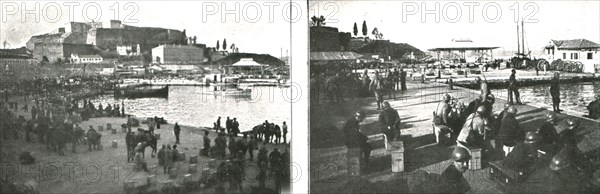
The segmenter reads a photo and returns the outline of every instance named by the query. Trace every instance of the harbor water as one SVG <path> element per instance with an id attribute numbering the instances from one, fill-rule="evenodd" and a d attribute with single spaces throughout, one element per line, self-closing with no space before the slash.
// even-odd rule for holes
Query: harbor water
<path id="1" fill-rule="evenodd" d="M 232 119 L 236 118 L 240 125 L 240 131 L 249 131 L 255 126 L 261 124 L 266 120 L 270 123 L 275 123 L 281 127 L 284 120 L 287 124 L 289 130 L 291 114 L 291 103 L 294 98 L 290 88 L 268 87 L 252 87 L 252 91 L 250 97 L 230 96 L 219 94 L 213 94 L 213 87 L 201 86 L 169 86 L 168 98 L 115 99 L 112 95 L 105 95 L 99 96 L 91 100 L 97 108 L 99 102 L 105 107 L 108 104 L 121 104 L 123 101 L 125 105 L 125 112 L 139 118 L 156 117 L 162 117 L 169 123 L 173 124 L 177 122 L 181 125 L 197 127 L 208 127 L 212 128 L 218 117 L 221 116 L 221 127 L 225 127 L 225 123 L 228 116 Z"/>
<path id="2" fill-rule="evenodd" d="M 580 113 L 583 115 L 588 115 L 587 105 L 595 99 L 595 95 L 600 94 L 600 81 L 593 82 L 569 83 L 560 85 L 560 98 L 561 100 L 560 109 L 564 110 L 568 110 Z M 521 95 L 521 99 L 523 103 L 533 103 L 542 104 L 542 108 L 547 108 L 552 109 L 552 99 L 550 93 L 550 85 L 538 85 L 536 86 L 531 86 L 519 88 L 519 91 Z M 492 93 L 498 97 L 507 98 L 508 93 L 506 89 L 493 89 Z"/>

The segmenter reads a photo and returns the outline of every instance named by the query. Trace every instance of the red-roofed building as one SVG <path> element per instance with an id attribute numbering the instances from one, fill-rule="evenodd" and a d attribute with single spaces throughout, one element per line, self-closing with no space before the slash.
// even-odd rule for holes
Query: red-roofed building
<path id="1" fill-rule="evenodd" d="M 600 44 L 590 41 L 586 39 L 574 39 L 572 40 L 551 40 L 548 46 L 545 47 L 545 53 L 544 57 L 547 58 L 550 62 L 557 59 L 571 61 L 579 61 L 584 65 L 583 70 L 585 72 L 594 72 L 600 65 Z"/>

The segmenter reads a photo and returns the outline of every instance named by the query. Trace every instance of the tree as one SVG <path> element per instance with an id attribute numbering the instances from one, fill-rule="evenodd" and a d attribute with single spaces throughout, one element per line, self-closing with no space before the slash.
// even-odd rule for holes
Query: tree
<path id="1" fill-rule="evenodd" d="M 226 38 L 225 40 L 224 38 L 223 45 L 223 50 L 226 50 L 227 48 Z"/>
<path id="2" fill-rule="evenodd" d="M 195 36 L 193 36 L 192 41 L 193 39 L 193 44 L 197 44 L 197 37 Z"/>
<path id="3" fill-rule="evenodd" d="M 353 28 L 353 32 L 354 36 L 357 36 L 358 32 L 358 30 L 356 22 L 355 21 Z"/>
<path id="4" fill-rule="evenodd" d="M 362 32 L 364 36 L 367 36 L 367 32 L 368 33 L 366 21 L 363 21 L 362 28 Z"/>
<path id="5" fill-rule="evenodd" d="M 374 28 L 372 32 L 372 35 L 376 36 L 375 37 L 375 39 L 382 39 L 383 34 L 378 31 L 378 28 Z"/>
<path id="6" fill-rule="evenodd" d="M 311 24 L 312 26 L 316 26 L 317 24 L 317 20 L 318 20 L 316 16 L 312 16 L 311 19 Z"/>
<path id="7" fill-rule="evenodd" d="M 234 53 L 236 48 L 235 44 L 232 44 L 230 47 L 230 48 L 232 52 L 233 53 Z"/>
<path id="8" fill-rule="evenodd" d="M 220 47 L 219 40 L 217 40 L 217 42 L 216 47 L 215 47 L 217 51 L 221 48 Z"/>
<path id="9" fill-rule="evenodd" d="M 186 30 L 184 29 L 182 33 L 182 35 L 181 39 L 180 44 L 185 45 L 186 45 L 189 43 L 187 42 L 188 38 L 187 40 Z"/>

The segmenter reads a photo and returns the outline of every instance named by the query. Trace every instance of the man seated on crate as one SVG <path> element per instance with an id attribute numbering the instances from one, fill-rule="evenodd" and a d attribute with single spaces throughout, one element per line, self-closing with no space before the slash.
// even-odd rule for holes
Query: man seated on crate
<path id="1" fill-rule="evenodd" d="M 399 129 L 400 122 L 400 118 L 398 113 L 397 110 L 393 109 L 388 101 L 384 101 L 383 103 L 384 107 L 382 111 L 380 112 L 379 117 L 379 122 L 381 123 L 382 127 L 382 132 L 385 134 L 386 142 L 396 140 L 400 137 L 400 127 Z"/>
<path id="2" fill-rule="evenodd" d="M 360 110 L 355 113 L 355 116 L 349 119 L 344 126 L 344 134 L 346 142 L 345 143 L 348 149 L 359 148 L 360 150 L 360 155 L 361 159 L 365 162 L 362 166 L 366 166 L 368 164 L 371 151 L 372 147 L 368 142 L 368 137 L 360 131 L 360 122 L 364 121 L 365 115 L 364 111 Z"/>
<path id="3" fill-rule="evenodd" d="M 506 167 L 510 169 L 524 174 L 528 174 L 535 170 L 530 168 L 538 161 L 538 145 L 541 139 L 538 133 L 534 132 L 535 131 L 531 131 L 526 133 L 524 142 L 516 145 L 513 150 L 513 151 L 508 154 L 505 159 L 502 160 L 502 164 Z"/>
<path id="4" fill-rule="evenodd" d="M 463 146 L 459 145 L 458 144 L 452 153 L 451 158 L 453 162 L 444 170 L 442 174 L 441 174 L 443 178 L 442 182 L 446 182 L 449 183 L 449 187 L 446 193 L 465 193 L 471 190 L 471 188 L 468 181 L 464 178 L 463 173 L 468 170 L 469 160 L 471 159 L 471 155 L 470 150 Z"/>
<path id="5" fill-rule="evenodd" d="M 458 145 L 466 147 L 475 147 L 483 149 L 484 145 L 484 138 L 486 133 L 490 129 L 486 126 L 486 122 L 483 116 L 486 107 L 480 106 L 475 113 L 470 114 L 466 120 L 461 131 L 457 137 L 457 141 Z"/>
<path id="6" fill-rule="evenodd" d="M 442 101 L 440 102 L 433 113 L 433 119 L 434 135 L 436 135 L 436 139 L 440 136 L 451 133 L 451 129 L 448 127 L 449 119 L 448 117 L 452 110 L 450 105 L 451 97 L 449 94 L 445 94 Z"/>
<path id="7" fill-rule="evenodd" d="M 537 131 L 540 136 L 539 149 L 540 150 L 542 151 L 546 154 L 553 155 L 557 153 L 559 147 L 558 146 L 558 138 L 559 138 L 556 127 L 558 126 L 558 118 L 555 113 L 551 112 L 549 112 L 546 116 L 547 118 L 546 123 L 545 121 Z"/>

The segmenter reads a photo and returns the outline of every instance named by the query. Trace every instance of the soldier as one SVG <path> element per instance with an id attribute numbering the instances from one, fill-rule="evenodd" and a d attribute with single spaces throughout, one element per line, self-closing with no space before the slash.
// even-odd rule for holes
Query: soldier
<path id="1" fill-rule="evenodd" d="M 568 149 L 562 149 L 558 154 L 553 157 L 551 162 L 549 166 L 550 168 L 558 178 L 560 180 L 559 189 L 560 189 L 558 193 L 586 193 L 585 190 L 590 190 L 585 183 L 587 183 L 591 177 L 587 177 L 586 172 L 579 169 L 575 162 L 577 159 L 573 158 L 572 155 Z"/>
<path id="2" fill-rule="evenodd" d="M 230 134 L 228 138 L 228 149 L 230 153 L 230 157 L 233 158 L 235 157 L 236 153 L 238 153 L 238 150 L 237 145 L 234 138 L 232 134 Z"/>
<path id="3" fill-rule="evenodd" d="M 466 146 L 472 146 L 480 148 L 483 148 L 484 138 L 486 132 L 486 128 L 484 119 L 482 115 L 485 111 L 485 107 L 480 106 L 475 113 L 472 113 L 466 120 L 461 131 L 457 137 L 457 141 L 458 145 Z"/>
<path id="4" fill-rule="evenodd" d="M 236 118 L 233 118 L 232 125 L 232 129 L 234 136 L 237 136 L 238 133 L 240 133 L 239 126 L 239 124 Z"/>
<path id="5" fill-rule="evenodd" d="M 549 154 L 553 155 L 556 153 L 557 149 L 556 145 L 558 140 L 558 134 L 556 128 L 558 124 L 557 119 L 558 121 L 556 114 L 549 112 L 550 113 L 546 114 L 547 119 L 538 130 L 538 132 L 541 138 L 540 143 L 540 150 L 541 150 L 548 153 Z"/>
<path id="6" fill-rule="evenodd" d="M 260 161 L 260 159 L 258 163 L 259 171 L 259 176 L 258 174 L 257 178 L 259 182 L 259 188 L 265 188 L 265 183 L 267 176 L 267 166 L 268 166 L 266 161 Z"/>
<path id="7" fill-rule="evenodd" d="M 560 76 L 559 72 L 555 72 L 552 81 L 550 88 L 550 93 L 552 97 L 553 109 L 554 112 L 559 113 L 560 113 L 561 110 L 559 109 L 560 101 L 560 81 L 559 76 Z"/>
<path id="8" fill-rule="evenodd" d="M 167 145 L 167 149 L 164 152 L 164 165 L 163 169 L 165 174 L 170 173 L 174 162 L 173 160 L 175 158 L 173 157 L 175 153 L 171 150 L 171 146 L 169 145 Z"/>
<path id="9" fill-rule="evenodd" d="M 512 73 L 509 78 L 508 87 L 508 98 L 511 104 L 514 104 L 513 98 L 513 94 L 514 94 L 514 98 L 516 102 L 517 105 L 522 105 L 520 98 L 520 94 L 518 90 L 518 84 L 516 78 L 516 70 L 514 69 L 512 69 Z"/>
<path id="10" fill-rule="evenodd" d="M 450 186 L 447 191 L 449 193 L 465 193 L 471 190 L 471 188 L 468 182 L 464 177 L 463 174 L 468 168 L 468 163 L 471 158 L 471 154 L 469 150 L 462 146 L 458 145 L 454 150 L 451 157 L 453 161 L 451 165 L 449 166 L 443 171 L 442 176 L 444 180 L 448 182 Z"/>
<path id="11" fill-rule="evenodd" d="M 180 144 L 180 135 L 179 137 L 181 129 L 177 122 L 176 121 L 174 128 L 174 134 L 176 138 L 176 144 Z"/>
<path id="12" fill-rule="evenodd" d="M 382 131 L 385 135 L 387 141 L 391 141 L 396 140 L 399 138 L 400 134 L 400 127 L 399 129 L 400 122 L 400 118 L 398 112 L 394 109 L 391 106 L 388 101 L 385 101 L 384 103 L 383 101 L 384 109 L 380 112 L 379 117 L 379 122 L 381 123 L 382 127 Z"/>
<path id="13" fill-rule="evenodd" d="M 232 125 L 232 120 L 228 117 L 227 117 L 226 121 L 225 125 L 226 123 L 226 130 L 228 134 L 231 133 Z"/>
<path id="14" fill-rule="evenodd" d="M 511 152 L 515 145 L 523 141 L 525 134 L 523 130 L 520 126 L 518 120 L 517 122 L 516 116 L 517 110 L 515 106 L 510 106 L 507 111 L 507 112 L 502 119 L 501 127 L 498 133 L 498 140 L 502 142 L 504 154 L 506 156 Z"/>
<path id="15" fill-rule="evenodd" d="M 577 128 L 577 124 L 575 120 L 570 118 L 566 120 L 567 126 L 567 128 L 562 131 L 558 134 L 558 144 L 559 148 L 565 148 L 565 146 L 568 150 L 572 150 L 576 149 L 577 140 L 576 139 L 574 130 Z"/>
<path id="16" fill-rule="evenodd" d="M 259 151 L 258 156 L 258 158 L 257 159 L 259 164 L 264 163 L 266 165 L 268 165 L 269 161 L 268 150 L 267 150 L 265 145 L 263 145 Z"/>
<path id="17" fill-rule="evenodd" d="M 277 147 L 269 154 L 270 170 L 271 168 L 270 177 L 272 177 L 276 174 L 280 167 L 281 157 L 281 155 Z"/>
<path id="18" fill-rule="evenodd" d="M 282 127 L 282 131 L 283 143 L 286 144 L 287 144 L 287 139 L 288 127 L 285 121 L 284 120 Z"/>
<path id="19" fill-rule="evenodd" d="M 381 108 L 381 104 L 383 101 L 383 92 L 385 87 L 384 86 L 384 82 L 383 77 L 380 76 L 378 71 L 375 71 L 375 75 L 369 86 L 369 90 L 374 92 L 377 103 L 377 110 L 380 110 Z"/>
<path id="20" fill-rule="evenodd" d="M 405 70 L 404 72 L 402 67 L 400 70 L 400 76 L 399 74 L 400 78 L 401 86 L 401 91 L 405 91 L 407 90 L 406 81 L 407 74 Z"/>
<path id="21" fill-rule="evenodd" d="M 590 118 L 595 119 L 596 119 L 600 118 L 600 94 L 597 94 L 596 97 L 596 99 L 588 104 L 587 109 L 588 109 Z"/>
<path id="22" fill-rule="evenodd" d="M 209 132 L 207 131 L 205 131 L 203 138 L 203 155 L 208 156 L 210 156 L 209 152 L 210 152 L 211 143 L 211 139 L 209 137 Z"/>
<path id="23" fill-rule="evenodd" d="M 250 139 L 247 143 L 246 147 L 249 154 L 250 159 L 248 160 L 253 161 L 254 155 L 254 150 L 257 149 L 257 145 L 255 133 L 250 136 Z"/>
<path id="24" fill-rule="evenodd" d="M 433 123 L 438 126 L 442 125 L 446 126 L 448 122 L 448 117 L 447 117 L 451 110 L 449 103 L 450 103 L 451 97 L 449 94 L 445 94 L 443 99 L 438 105 L 436 109 L 433 113 Z"/>
<path id="25" fill-rule="evenodd" d="M 536 162 L 538 154 L 538 143 L 540 139 L 539 133 L 532 131 L 526 133 L 524 143 L 516 145 L 514 149 L 510 152 L 502 162 L 503 165 L 516 171 L 521 172 L 530 173 L 531 171 L 530 167 Z"/>

